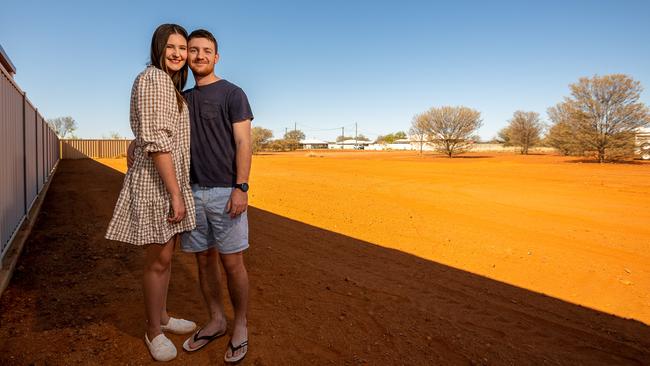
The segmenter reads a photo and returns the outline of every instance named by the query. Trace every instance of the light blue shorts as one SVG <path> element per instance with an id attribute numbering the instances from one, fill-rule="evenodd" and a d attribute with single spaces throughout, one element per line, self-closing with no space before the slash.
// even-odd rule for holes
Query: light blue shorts
<path id="1" fill-rule="evenodd" d="M 225 209 L 233 188 L 229 187 L 203 187 L 193 183 L 192 188 L 196 209 L 196 229 L 182 234 L 181 249 L 185 252 L 202 252 L 215 247 L 219 253 L 226 254 L 237 253 L 249 248 L 247 211 L 232 219 Z"/>

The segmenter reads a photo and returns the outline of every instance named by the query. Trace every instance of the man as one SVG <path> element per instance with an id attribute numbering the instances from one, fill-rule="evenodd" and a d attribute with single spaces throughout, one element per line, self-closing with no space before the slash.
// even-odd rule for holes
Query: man
<path id="1" fill-rule="evenodd" d="M 191 33 L 188 38 L 188 61 L 197 85 L 183 93 L 189 106 L 191 129 L 191 172 L 190 177 L 196 208 L 196 229 L 182 236 L 181 245 L 182 251 L 195 253 L 199 272 L 200 288 L 210 314 L 210 321 L 184 342 L 183 347 L 188 352 L 197 351 L 213 340 L 226 334 L 227 325 L 220 288 L 221 278 L 219 259 L 226 272 L 229 293 L 234 310 L 234 322 L 233 333 L 224 357 L 226 362 L 237 362 L 244 358 L 248 350 L 247 317 L 249 283 L 242 252 L 248 248 L 247 195 L 252 152 L 251 145 L 251 121 L 253 117 L 246 95 L 239 87 L 215 75 L 214 68 L 219 59 L 217 40 L 210 32 L 200 29 Z"/>
<path id="2" fill-rule="evenodd" d="M 236 362 L 242 359 L 247 351 L 247 316 L 249 282 L 243 258 L 243 251 L 248 248 L 248 225 L 246 212 L 248 201 L 248 181 L 251 163 L 251 121 L 253 117 L 246 95 L 239 87 L 215 75 L 214 68 L 219 59 L 217 40 L 207 30 L 195 30 L 188 38 L 188 61 L 197 85 L 184 93 L 189 106 L 191 126 L 191 180 L 197 212 L 197 228 L 183 236 L 181 246 L 183 251 L 195 253 L 199 271 L 200 286 L 210 313 L 210 321 L 185 342 L 184 347 L 187 351 L 195 351 L 226 332 L 227 325 L 221 296 L 219 258 L 226 272 L 229 293 L 235 313 L 233 333 L 224 358 L 228 362 Z"/>

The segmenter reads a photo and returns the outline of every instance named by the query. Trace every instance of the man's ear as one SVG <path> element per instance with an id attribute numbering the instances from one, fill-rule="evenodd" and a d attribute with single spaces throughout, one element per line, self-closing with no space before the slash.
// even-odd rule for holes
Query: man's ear
<path id="1" fill-rule="evenodd" d="M 220 56 L 219 53 L 216 53 L 215 58 L 214 64 L 217 64 L 219 60 Z"/>

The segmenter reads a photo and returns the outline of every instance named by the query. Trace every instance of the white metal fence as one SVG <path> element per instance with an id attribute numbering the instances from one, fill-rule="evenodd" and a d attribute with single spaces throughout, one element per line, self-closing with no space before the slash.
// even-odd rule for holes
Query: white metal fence
<path id="1" fill-rule="evenodd" d="M 5 255 L 13 237 L 22 223 L 44 185 L 50 178 L 59 157 L 59 142 L 55 133 L 47 124 L 43 117 L 28 99 L 9 73 L 4 68 L 0 67 L 0 262 Z"/>

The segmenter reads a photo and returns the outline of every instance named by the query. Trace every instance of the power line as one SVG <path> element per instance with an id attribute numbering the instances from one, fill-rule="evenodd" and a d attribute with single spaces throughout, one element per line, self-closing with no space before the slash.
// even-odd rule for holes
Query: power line
<path id="1" fill-rule="evenodd" d="M 374 137 L 374 138 L 387 134 L 385 133 L 380 133 L 364 128 L 360 128 L 357 123 L 353 122 L 342 125 L 338 127 L 330 127 L 322 128 L 302 123 L 294 122 L 292 127 L 285 127 L 282 129 L 272 129 L 274 136 L 282 136 L 291 130 L 295 130 L 299 129 L 307 135 L 315 136 L 320 135 L 319 132 L 326 133 L 333 133 L 337 130 L 336 136 L 338 137 L 345 134 L 345 130 L 352 131 L 352 128 L 355 128 L 356 135 L 363 135 L 367 137 Z"/>
<path id="2" fill-rule="evenodd" d="M 326 131 L 337 130 L 343 127 L 350 127 L 356 124 L 354 123 L 350 123 L 345 125 L 341 125 L 338 127 L 328 128 L 324 128 L 309 126 L 302 123 L 298 123 L 297 125 L 303 127 L 308 128 L 310 132 L 311 131 Z"/>

